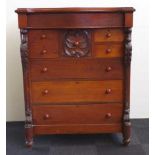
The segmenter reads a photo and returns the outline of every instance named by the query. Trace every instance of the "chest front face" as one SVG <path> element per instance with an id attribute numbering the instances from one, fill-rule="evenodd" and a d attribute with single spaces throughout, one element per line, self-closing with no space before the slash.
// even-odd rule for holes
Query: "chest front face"
<path id="1" fill-rule="evenodd" d="M 29 119 L 28 123 L 32 125 L 34 134 L 77 133 L 100 133 L 123 132 L 123 122 L 128 122 L 129 108 L 130 69 L 131 51 L 130 38 L 132 23 L 132 11 L 124 12 L 126 11 L 91 11 L 69 10 L 71 11 L 62 12 L 46 10 L 34 11 L 27 12 L 23 13 L 18 12 L 19 16 L 19 27 L 21 30 L 21 53 L 23 69 L 26 109 L 29 113 L 26 117 Z"/>

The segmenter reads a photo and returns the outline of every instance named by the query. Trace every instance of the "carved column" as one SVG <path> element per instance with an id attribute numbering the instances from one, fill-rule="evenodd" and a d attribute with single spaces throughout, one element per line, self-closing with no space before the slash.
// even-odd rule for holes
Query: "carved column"
<path id="1" fill-rule="evenodd" d="M 125 48 L 124 59 L 125 71 L 124 69 L 125 77 L 125 91 L 124 106 L 123 123 L 123 141 L 124 145 L 128 145 L 130 142 L 131 125 L 130 118 L 129 113 L 130 115 L 130 68 L 132 52 L 131 37 L 131 32 L 132 32 L 131 28 L 125 28 Z"/>
<path id="2" fill-rule="evenodd" d="M 21 35 L 21 47 L 20 45 L 21 57 L 23 70 L 23 74 L 24 90 L 25 107 L 25 114 L 26 118 L 25 125 L 25 135 L 26 145 L 29 147 L 31 147 L 33 143 L 33 128 L 32 117 L 32 113 L 30 103 L 29 90 L 30 85 L 28 67 L 29 67 L 28 50 L 28 30 L 24 29 L 21 29 L 20 33 Z"/>

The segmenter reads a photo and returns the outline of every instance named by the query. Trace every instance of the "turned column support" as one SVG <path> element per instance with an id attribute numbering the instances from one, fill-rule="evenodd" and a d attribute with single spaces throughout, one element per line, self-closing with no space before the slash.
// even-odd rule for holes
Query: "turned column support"
<path id="1" fill-rule="evenodd" d="M 29 68 L 28 50 L 28 30 L 26 29 L 22 29 L 20 30 L 21 38 L 21 44 L 20 48 L 22 64 L 23 71 L 23 75 L 24 91 L 25 108 L 25 114 L 26 118 L 25 125 L 25 137 L 26 145 L 29 147 L 31 147 L 33 143 L 33 128 L 32 117 L 32 113 L 30 103 L 30 99 L 29 90 L 30 84 L 28 68 Z"/>
<path id="2" fill-rule="evenodd" d="M 124 99 L 124 103 L 123 120 L 123 143 L 124 145 L 128 145 L 130 142 L 131 128 L 130 115 L 129 117 L 130 113 L 130 68 L 132 52 L 131 37 L 131 32 L 132 32 L 131 28 L 125 28 L 125 43 L 124 64 L 125 67 L 124 70 L 125 81 L 124 85 L 125 87 L 124 92 L 125 90 Z"/>

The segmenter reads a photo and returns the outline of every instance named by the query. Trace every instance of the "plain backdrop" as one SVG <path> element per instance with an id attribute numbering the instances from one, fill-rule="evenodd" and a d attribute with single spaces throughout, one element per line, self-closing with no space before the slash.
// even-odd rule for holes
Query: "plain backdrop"
<path id="1" fill-rule="evenodd" d="M 149 28 L 148 23 L 148 2 L 145 0 L 111 0 L 51 0 L 7 0 L 7 24 L 6 29 L 7 27 L 6 42 L 6 58 L 7 56 L 6 62 L 7 76 L 6 83 L 7 81 L 6 88 L 6 121 L 22 121 L 25 119 L 24 112 L 24 103 L 23 90 L 22 71 L 19 48 L 20 46 L 20 36 L 18 26 L 17 14 L 13 11 L 17 8 L 25 8 L 27 7 L 32 8 L 36 8 L 36 7 L 40 8 L 65 7 L 120 7 L 124 6 L 129 7 L 133 7 L 137 10 L 134 14 L 134 25 L 132 35 L 132 41 L 133 49 L 132 60 L 131 83 L 131 114 L 131 118 L 149 118 L 149 100 L 148 63 L 148 29 Z"/>

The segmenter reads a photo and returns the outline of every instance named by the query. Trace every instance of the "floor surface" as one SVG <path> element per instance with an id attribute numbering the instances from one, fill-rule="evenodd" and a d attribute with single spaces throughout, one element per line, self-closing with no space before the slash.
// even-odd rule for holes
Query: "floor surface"
<path id="1" fill-rule="evenodd" d="M 7 123 L 7 133 L 6 137 L 7 141 L 6 148 L 6 155 L 149 155 L 149 120 L 147 119 L 136 119 L 132 120 L 132 129 L 131 142 L 129 146 L 127 147 L 122 146 L 121 141 L 122 143 L 122 138 L 121 134 L 109 134 L 87 135 L 56 135 L 40 136 L 35 138 L 33 147 L 30 149 L 25 147 L 24 142 L 24 123 L 22 122 L 11 122 Z"/>

